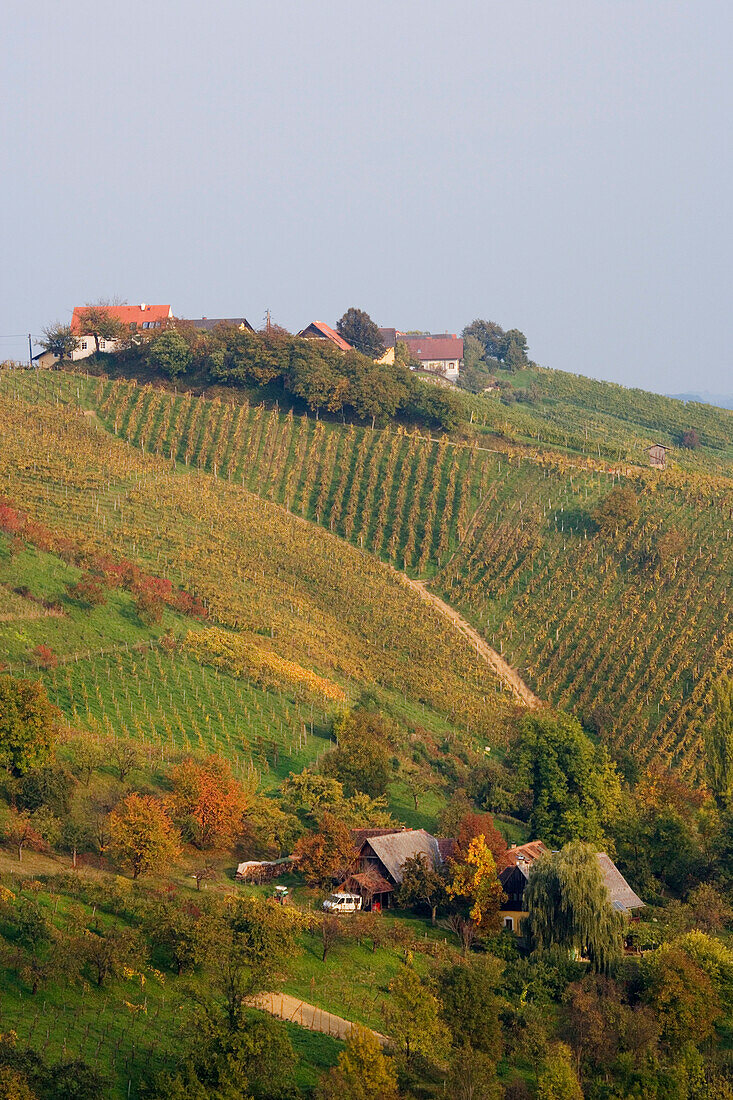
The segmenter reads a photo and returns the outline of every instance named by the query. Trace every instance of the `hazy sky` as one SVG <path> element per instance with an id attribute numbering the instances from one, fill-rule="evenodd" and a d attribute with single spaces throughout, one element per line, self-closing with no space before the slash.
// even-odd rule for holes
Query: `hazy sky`
<path id="1" fill-rule="evenodd" d="M 523 330 L 539 363 L 663 391 L 692 388 L 731 393 L 732 114 L 731 67 L 733 12 L 729 0 L 501 0 L 197 0 L 134 0 L 123 4 L 86 0 L 3 0 L 2 36 L 0 336 L 35 332 L 85 301 L 114 295 L 132 302 L 170 302 L 178 316 L 245 315 L 257 326 L 269 306 L 275 319 L 295 330 L 315 318 L 334 322 L 349 305 L 365 308 L 380 325 L 456 332 L 477 315 Z M 2 339 L 0 357 L 22 355 L 23 341 Z"/>

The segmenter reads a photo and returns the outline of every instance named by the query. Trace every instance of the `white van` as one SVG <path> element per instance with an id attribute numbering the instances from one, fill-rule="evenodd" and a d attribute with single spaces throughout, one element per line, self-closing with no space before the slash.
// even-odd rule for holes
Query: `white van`
<path id="1" fill-rule="evenodd" d="M 344 892 L 337 892 L 331 894 L 323 903 L 323 909 L 328 912 L 335 913 L 352 913 L 362 909 L 362 897 L 358 895 Z"/>

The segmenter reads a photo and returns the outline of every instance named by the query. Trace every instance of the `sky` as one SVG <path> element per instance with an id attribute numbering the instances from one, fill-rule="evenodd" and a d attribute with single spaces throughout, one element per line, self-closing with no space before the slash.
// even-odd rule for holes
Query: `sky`
<path id="1" fill-rule="evenodd" d="M 171 304 L 177 316 L 246 316 L 257 327 L 266 313 L 294 331 L 316 318 L 333 324 L 350 305 L 364 309 L 382 326 L 453 333 L 478 316 L 527 333 L 532 358 L 544 365 L 664 392 L 689 390 L 731 393 L 733 209 L 731 126 L 733 8 L 727 0 L 358 0 L 131 0 L 123 5 L 87 0 L 4 0 L 0 52 L 0 219 L 0 359 L 28 354 L 21 334 L 69 317 L 74 305 L 105 298 Z"/>

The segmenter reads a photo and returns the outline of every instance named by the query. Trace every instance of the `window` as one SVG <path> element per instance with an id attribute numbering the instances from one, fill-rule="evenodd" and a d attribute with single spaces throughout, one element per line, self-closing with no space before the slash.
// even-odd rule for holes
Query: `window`
<path id="1" fill-rule="evenodd" d="M 150 323 L 146 321 L 142 323 L 142 327 L 143 329 L 147 329 L 150 327 Z"/>
<path id="2" fill-rule="evenodd" d="M 105 341 L 104 339 L 100 339 L 99 344 L 100 350 L 104 348 L 105 346 Z"/>
<path id="3" fill-rule="evenodd" d="M 81 344 L 81 349 L 83 350 L 87 350 L 87 341 L 82 339 Z"/>
<path id="4" fill-rule="evenodd" d="M 507 930 L 514 931 L 514 919 L 511 917 L 505 917 L 504 920 L 504 928 L 509 929 Z"/>
<path id="5" fill-rule="evenodd" d="M 137 326 L 136 322 L 130 322 L 129 325 L 129 329 L 134 332 L 136 330 Z"/>

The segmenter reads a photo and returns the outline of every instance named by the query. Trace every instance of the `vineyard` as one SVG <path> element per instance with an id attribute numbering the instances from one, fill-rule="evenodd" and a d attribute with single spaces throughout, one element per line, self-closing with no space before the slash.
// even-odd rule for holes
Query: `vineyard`
<path id="1" fill-rule="evenodd" d="M 70 377 L 22 382 L 16 398 L 55 403 L 59 418 L 78 425 L 77 401 L 93 406 L 105 426 L 134 446 L 134 452 L 113 444 L 110 452 L 142 467 L 157 461 L 161 500 L 173 486 L 196 485 L 204 470 L 217 475 L 211 493 L 234 494 L 242 511 L 252 508 L 252 494 L 286 508 L 301 550 L 291 543 L 287 599 L 300 616 L 306 600 L 334 584 L 334 559 L 353 553 L 340 541 L 325 541 L 328 562 L 303 561 L 319 525 L 377 557 L 424 578 L 514 666 L 540 697 L 578 712 L 641 765 L 658 760 L 698 777 L 711 681 L 733 661 L 733 616 L 727 596 L 733 569 L 731 542 L 733 495 L 729 479 L 676 469 L 661 472 L 608 464 L 589 454 L 584 460 L 505 444 L 492 449 L 395 430 L 376 431 L 324 423 L 268 409 L 173 394 L 125 381 Z M 438 648 L 459 645 L 445 623 L 434 622 L 427 650 L 422 650 L 419 698 L 473 729 L 484 720 L 476 693 L 484 671 L 461 669 L 472 685 L 471 699 L 459 700 L 453 682 L 454 662 L 439 672 Z M 384 655 L 381 683 L 411 695 L 415 686 L 396 650 L 410 661 L 405 632 L 393 620 L 395 587 L 388 581 L 389 603 L 367 609 L 357 597 L 352 614 Z M 342 634 L 347 620 L 338 616 L 326 628 L 336 644 L 323 648 L 319 629 L 300 639 L 301 663 L 335 675 L 343 685 L 368 678 L 364 649 L 354 649 Z M 610 539 L 599 534 L 591 516 L 596 505 L 620 480 L 636 488 L 642 515 L 628 537 Z M 274 635 L 282 657 L 296 659 L 292 630 L 263 608 L 255 616 L 256 595 L 246 625 Z M 656 550 L 667 534 L 681 542 L 674 555 L 662 561 Z M 711 447 L 725 444 L 718 421 L 707 427 Z M 362 554 L 352 560 L 373 575 L 377 563 Z M 110 524 L 111 490 L 103 491 L 107 517 L 95 524 Z M 216 613 L 231 625 L 243 625 L 230 609 Z M 135 494 L 118 503 L 129 519 Z M 285 511 L 276 508 L 264 514 L 286 523 Z M 414 639 L 421 630 L 413 619 Z"/>
<path id="2" fill-rule="evenodd" d="M 335 682 L 351 698 L 372 684 L 429 716 L 433 711 L 472 736 L 501 740 L 511 703 L 500 683 L 466 641 L 404 585 L 397 574 L 367 554 L 281 508 L 223 480 L 131 448 L 100 431 L 72 398 L 66 405 L 34 391 L 35 407 L 28 405 L 15 377 L 0 379 L 0 492 L 28 510 L 37 520 L 93 549 L 121 555 L 201 597 L 218 624 L 263 640 L 281 658 Z"/>

